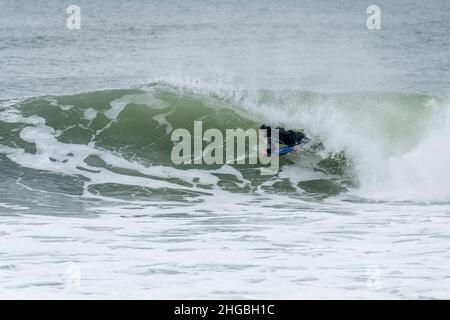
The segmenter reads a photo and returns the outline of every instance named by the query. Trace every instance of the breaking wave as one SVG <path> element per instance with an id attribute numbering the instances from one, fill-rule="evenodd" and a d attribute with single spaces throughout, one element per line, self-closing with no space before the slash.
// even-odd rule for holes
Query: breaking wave
<path id="1" fill-rule="evenodd" d="M 450 202 L 450 155 L 448 138 L 450 134 L 450 116 L 447 98 L 405 93 L 341 93 L 337 94 L 290 90 L 274 91 L 264 90 L 228 92 L 207 87 L 172 85 L 158 81 L 140 89 L 109 90 L 62 96 L 49 96 L 2 102 L 0 109 L 0 165 L 3 177 L 35 189 L 51 190 L 69 195 L 143 201 L 160 200 L 200 201 L 203 197 L 220 192 L 249 194 L 279 193 L 292 197 L 309 197 L 320 198 L 336 196 L 382 200 Z M 313 140 L 300 156 L 282 158 L 280 173 L 275 176 L 261 176 L 257 167 L 250 165 L 173 165 L 170 157 L 172 148 L 171 133 L 176 128 L 193 129 L 194 120 L 202 120 L 204 129 L 217 128 L 224 131 L 229 128 L 258 129 L 262 122 L 294 129 L 303 129 Z M 41 185 L 36 185 L 37 175 Z"/>

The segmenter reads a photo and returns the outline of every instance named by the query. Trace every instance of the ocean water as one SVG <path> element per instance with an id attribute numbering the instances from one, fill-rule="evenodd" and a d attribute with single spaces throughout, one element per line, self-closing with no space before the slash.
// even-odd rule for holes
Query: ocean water
<path id="1" fill-rule="evenodd" d="M 68 1 L 38 2 L 4 0 L 0 1 L 0 298 L 194 298 L 217 299 L 244 298 L 387 298 L 391 299 L 450 298 L 450 102 L 449 98 L 450 74 L 450 3 L 446 1 L 377 1 L 381 9 L 381 30 L 367 30 L 367 4 L 360 1 L 126 1 L 76 1 L 81 10 L 81 30 L 66 29 Z M 262 176 L 254 165 L 174 165 L 171 160 L 171 132 L 178 128 L 192 129 L 195 120 L 202 120 L 205 128 L 258 128 L 263 122 L 302 130 L 313 140 L 299 156 L 282 158 L 278 175 Z"/>

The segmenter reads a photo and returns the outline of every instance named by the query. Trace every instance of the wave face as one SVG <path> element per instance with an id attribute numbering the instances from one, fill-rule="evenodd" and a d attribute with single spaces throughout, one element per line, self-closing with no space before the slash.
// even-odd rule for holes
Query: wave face
<path id="1" fill-rule="evenodd" d="M 91 198 L 146 201 L 161 200 L 197 201 L 206 196 L 223 192 L 247 194 L 283 194 L 289 197 L 323 198 L 334 196 L 361 199 L 450 202 L 450 174 L 447 168 L 450 156 L 447 139 L 450 127 L 447 99 L 416 94 L 384 93 L 351 93 L 329 94 L 293 90 L 275 91 L 266 90 L 231 92 L 216 92 L 208 88 L 174 86 L 166 83 L 153 83 L 142 89 L 112 90 L 82 93 L 76 95 L 39 97 L 17 101 L 4 101 L 0 110 L 0 147 L 2 172 L 9 181 L 18 181 L 29 189 L 52 192 L 57 189 L 69 197 L 82 195 Z M 268 177 L 261 176 L 258 169 L 250 165 L 173 165 L 170 158 L 173 144 L 170 139 L 172 130 L 182 127 L 192 131 L 194 120 L 202 120 L 204 129 L 217 128 L 224 132 L 228 128 L 257 129 L 263 121 L 293 129 L 302 129 L 314 140 L 300 156 L 282 159 L 280 174 Z M 10 188 L 4 183 L 5 192 Z"/>

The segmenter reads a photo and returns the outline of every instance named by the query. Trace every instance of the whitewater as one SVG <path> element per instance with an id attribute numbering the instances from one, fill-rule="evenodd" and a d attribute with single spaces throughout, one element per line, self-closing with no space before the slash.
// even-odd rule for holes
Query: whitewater
<path id="1" fill-rule="evenodd" d="M 450 8 L 447 1 L 380 3 L 383 18 L 381 30 L 366 29 L 366 5 L 356 1 L 321 2 L 309 1 L 207 1 L 129 1 L 78 1 L 82 11 L 82 29 L 75 31 L 65 28 L 65 6 L 54 0 L 43 6 L 23 1 L 4 0 L 0 6 L 0 298 L 90 298 L 257 299 L 284 298 L 377 298 L 400 299 L 449 297 L 450 157 L 449 39 L 450 21 L 446 16 Z M 204 129 L 258 129 L 263 122 L 305 132 L 312 140 L 298 156 L 281 158 L 278 175 L 261 176 L 259 165 L 173 164 L 171 133 L 180 127 L 193 131 L 194 121 L 202 121 Z"/>

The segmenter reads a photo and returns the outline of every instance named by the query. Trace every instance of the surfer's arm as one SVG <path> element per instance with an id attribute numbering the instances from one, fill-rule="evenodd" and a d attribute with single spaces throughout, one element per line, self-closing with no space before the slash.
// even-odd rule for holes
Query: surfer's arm
<path id="1" fill-rule="evenodd" d="M 303 150 L 300 145 L 296 144 L 298 145 L 293 146 L 295 152 L 299 152 L 303 151 Z"/>

